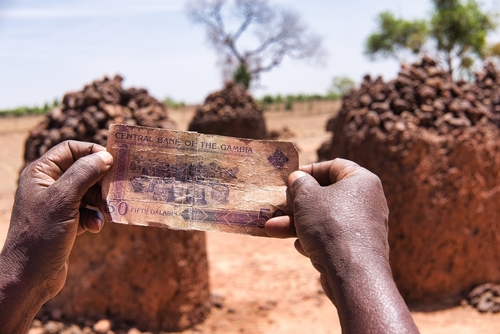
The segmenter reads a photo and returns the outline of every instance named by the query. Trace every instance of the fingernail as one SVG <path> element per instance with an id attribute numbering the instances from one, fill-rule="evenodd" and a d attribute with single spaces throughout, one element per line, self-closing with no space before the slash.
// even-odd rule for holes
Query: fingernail
<path id="1" fill-rule="evenodd" d="M 109 152 L 105 151 L 101 151 L 94 153 L 97 154 L 105 164 L 106 165 L 111 165 L 113 162 L 113 157 Z"/>
<path id="2" fill-rule="evenodd" d="M 308 174 L 302 171 L 295 171 L 290 174 L 288 179 L 290 187 L 298 178 L 299 178 L 304 176 Z"/>
<path id="3" fill-rule="evenodd" d="M 94 218 L 93 223 L 93 224 L 95 228 L 96 229 L 90 232 L 94 233 L 97 233 L 101 231 L 103 224 L 101 220 L 97 218 Z"/>
<path id="4" fill-rule="evenodd" d="M 94 218 L 94 223 L 97 227 L 97 231 L 95 232 L 100 232 L 104 224 L 104 222 L 103 224 L 104 219 L 103 215 L 98 211 L 97 212 L 97 217 Z"/>

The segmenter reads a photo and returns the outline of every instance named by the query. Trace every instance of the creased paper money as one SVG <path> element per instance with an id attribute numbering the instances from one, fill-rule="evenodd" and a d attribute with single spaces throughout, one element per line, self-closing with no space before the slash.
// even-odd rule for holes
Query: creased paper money
<path id="1" fill-rule="evenodd" d="M 180 131 L 123 125 L 110 125 L 107 148 L 114 158 L 114 164 L 103 180 L 102 188 L 106 211 L 107 220 L 124 224 L 167 227 L 174 229 L 216 231 L 265 236 L 264 223 L 271 217 L 292 213 L 287 193 L 285 182 L 289 173 L 298 168 L 298 153 L 293 143 L 280 141 L 252 140 Z"/>

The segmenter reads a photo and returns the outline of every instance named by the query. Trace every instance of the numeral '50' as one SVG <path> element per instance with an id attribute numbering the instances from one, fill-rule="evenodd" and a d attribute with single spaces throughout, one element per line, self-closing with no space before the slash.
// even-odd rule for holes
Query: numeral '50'
<path id="1" fill-rule="evenodd" d="M 129 209 L 129 206 L 127 202 L 123 201 L 116 204 L 114 203 L 118 202 L 114 200 L 110 200 L 107 204 L 108 208 L 108 213 L 112 214 L 112 213 L 116 212 L 120 215 L 123 216 L 127 214 Z"/>

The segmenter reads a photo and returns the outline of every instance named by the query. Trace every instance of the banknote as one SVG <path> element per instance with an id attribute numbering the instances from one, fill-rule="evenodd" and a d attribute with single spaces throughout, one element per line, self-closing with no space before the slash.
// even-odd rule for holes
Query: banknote
<path id="1" fill-rule="evenodd" d="M 183 230 L 217 231 L 262 236 L 266 236 L 264 225 L 269 218 L 291 213 L 291 206 L 286 184 L 287 175 L 298 168 L 298 153 L 293 143 L 281 141 L 253 140 L 181 131 L 116 124 L 109 127 L 107 149 L 114 157 L 113 167 L 103 180 L 102 189 L 107 221 L 124 224 L 164 227 Z"/>

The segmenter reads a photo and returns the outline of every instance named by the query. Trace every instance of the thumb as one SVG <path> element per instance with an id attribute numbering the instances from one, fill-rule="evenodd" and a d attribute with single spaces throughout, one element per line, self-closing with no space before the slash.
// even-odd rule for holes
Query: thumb
<path id="1" fill-rule="evenodd" d="M 302 171 L 295 171 L 290 174 L 288 179 L 289 189 L 293 197 L 295 197 L 296 193 L 304 188 L 315 187 L 321 186 L 314 177 L 307 173 Z"/>
<path id="2" fill-rule="evenodd" d="M 61 176 L 53 185 L 59 191 L 69 197 L 77 197 L 72 200 L 81 200 L 90 187 L 97 183 L 111 167 L 113 158 L 109 152 L 105 151 L 101 151 L 82 157 L 75 161 Z"/>

